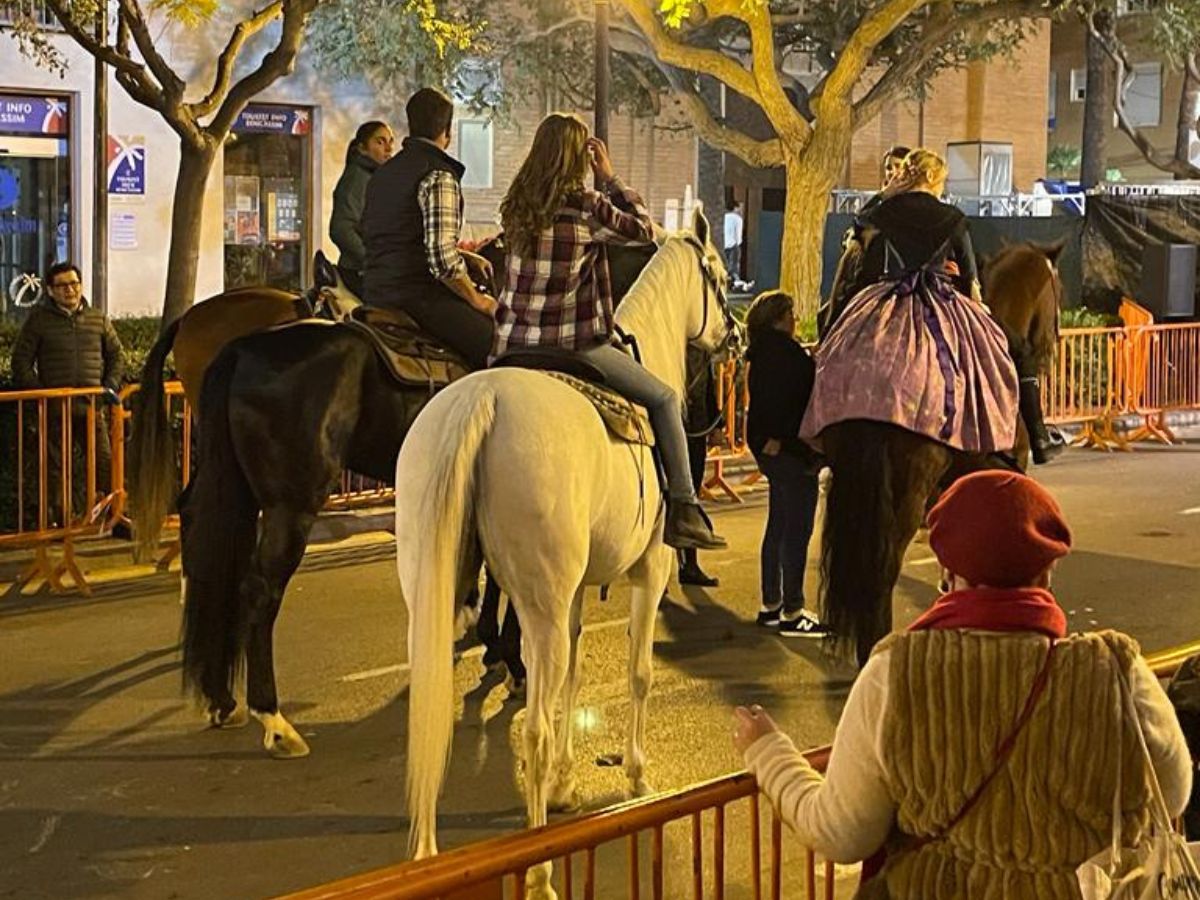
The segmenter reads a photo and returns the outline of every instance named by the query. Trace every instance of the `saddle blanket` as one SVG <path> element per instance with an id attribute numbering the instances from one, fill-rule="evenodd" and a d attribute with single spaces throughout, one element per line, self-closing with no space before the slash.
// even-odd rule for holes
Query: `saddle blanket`
<path id="1" fill-rule="evenodd" d="M 1018 378 L 1003 331 L 983 307 L 957 292 L 947 276 L 923 269 L 901 279 L 870 286 L 854 297 L 816 353 L 817 370 L 813 394 L 799 435 L 819 448 L 821 433 L 830 425 L 849 420 L 870 420 L 893 424 L 961 451 L 979 453 L 1010 451 L 1015 444 L 1018 403 Z"/>
<path id="2" fill-rule="evenodd" d="M 650 447 L 654 445 L 653 432 L 646 409 L 631 402 L 615 392 L 568 374 L 554 371 L 544 371 L 545 374 L 574 388 L 592 403 L 611 435 L 618 439 L 632 444 Z"/>

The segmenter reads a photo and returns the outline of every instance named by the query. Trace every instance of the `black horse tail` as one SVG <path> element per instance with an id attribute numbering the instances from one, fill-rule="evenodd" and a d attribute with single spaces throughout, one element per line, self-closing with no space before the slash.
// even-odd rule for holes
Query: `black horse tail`
<path id="1" fill-rule="evenodd" d="M 903 554 L 905 548 L 896 549 L 890 536 L 896 533 L 896 507 L 885 430 L 870 422 L 848 421 L 829 427 L 823 437 L 833 472 L 825 509 L 821 555 L 821 587 L 824 623 L 830 627 L 838 650 L 855 649 L 860 665 L 865 662 L 874 643 L 889 632 L 891 595 L 898 564 L 897 553 Z"/>
<path id="2" fill-rule="evenodd" d="M 237 344 L 223 350 L 205 373 L 200 410 L 197 472 L 181 499 L 182 568 L 184 581 L 183 652 L 184 687 L 203 696 L 213 706 L 229 712 L 232 692 L 242 666 L 248 624 L 241 608 L 242 582 L 249 569 L 256 538 L 258 507 L 234 448 L 230 418 L 230 393 L 238 362 Z"/>
<path id="3" fill-rule="evenodd" d="M 177 482 L 175 467 L 175 449 L 163 389 L 165 359 L 172 349 L 182 317 L 176 319 L 166 328 L 152 348 L 143 367 L 139 391 L 134 395 L 131 439 L 129 449 L 132 477 L 129 497 L 136 541 L 135 552 L 139 559 L 144 559 L 157 548 L 161 535 L 163 522 L 170 508 Z"/>

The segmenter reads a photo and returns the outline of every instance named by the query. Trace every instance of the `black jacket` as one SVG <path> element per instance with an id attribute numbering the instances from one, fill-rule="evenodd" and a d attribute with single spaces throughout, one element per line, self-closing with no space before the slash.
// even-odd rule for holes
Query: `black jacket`
<path id="1" fill-rule="evenodd" d="M 829 299 L 818 312 L 818 332 L 823 339 L 846 305 L 860 291 L 890 275 L 894 276 L 932 264 L 953 260 L 960 269 L 954 283 L 961 293 L 969 296 L 972 282 L 979 278 L 969 232 L 967 217 L 954 206 L 942 202 L 925 192 L 914 191 L 876 202 L 874 197 L 857 219 L 854 238 L 848 241 L 838 265 Z"/>
<path id="2" fill-rule="evenodd" d="M 12 370 L 16 387 L 25 389 L 105 386 L 114 390 L 119 389 L 124 371 L 123 353 L 120 341 L 109 318 L 84 300 L 74 313 L 68 313 L 49 298 L 44 298 L 32 311 L 19 332 L 12 354 Z"/>
<path id="3" fill-rule="evenodd" d="M 373 159 L 357 151 L 353 151 L 333 192 L 333 208 L 329 228 L 331 240 L 339 249 L 339 265 L 356 272 L 362 272 L 365 265 L 366 251 L 362 229 L 362 221 L 369 180 L 379 166 Z"/>
<path id="4" fill-rule="evenodd" d="M 423 215 L 418 200 L 418 189 L 425 177 L 435 170 L 449 171 L 459 183 L 465 170 L 462 164 L 430 142 L 407 137 L 401 150 L 376 171 L 369 181 L 362 223 L 366 252 L 364 285 L 366 302 L 375 305 L 403 305 L 409 298 L 424 299 L 441 286 L 430 272 L 425 250 Z"/>
<path id="5" fill-rule="evenodd" d="M 812 461 L 816 454 L 798 436 L 804 415 L 812 393 L 815 376 L 815 364 L 808 352 L 795 340 L 783 332 L 770 330 L 753 336 L 747 356 L 750 363 L 749 376 L 748 445 L 754 454 L 759 455 L 767 441 L 773 439 L 780 441 L 784 452 Z"/>

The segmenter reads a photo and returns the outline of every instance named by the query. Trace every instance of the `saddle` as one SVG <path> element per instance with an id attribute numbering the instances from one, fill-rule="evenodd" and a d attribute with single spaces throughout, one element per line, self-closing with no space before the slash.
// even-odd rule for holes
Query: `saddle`
<path id="1" fill-rule="evenodd" d="M 635 404 L 606 386 L 603 373 L 585 359 L 572 352 L 556 348 L 523 348 L 506 352 L 493 361 L 492 368 L 520 368 L 539 371 L 575 389 L 591 402 L 612 436 L 627 443 L 649 447 L 654 447 L 653 432 L 647 412 L 642 406 Z"/>
<path id="2" fill-rule="evenodd" d="M 394 380 L 404 386 L 427 387 L 432 393 L 468 374 L 471 370 L 460 356 L 440 346 L 421 330 L 416 321 L 402 311 L 365 306 L 354 309 L 353 317 L 344 321 L 344 326 L 355 330 L 370 340 L 383 364 Z"/>

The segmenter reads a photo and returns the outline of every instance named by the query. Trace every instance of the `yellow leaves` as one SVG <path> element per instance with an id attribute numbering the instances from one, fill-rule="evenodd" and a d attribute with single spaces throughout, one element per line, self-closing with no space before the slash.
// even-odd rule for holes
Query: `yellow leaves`
<path id="1" fill-rule="evenodd" d="M 680 28 L 685 21 L 689 18 L 695 5 L 702 0 L 659 0 L 659 11 L 665 24 L 670 28 Z"/>
<path id="2" fill-rule="evenodd" d="M 203 24 L 212 18 L 219 6 L 218 0 L 152 0 L 149 7 L 152 11 L 162 13 L 168 18 L 187 27 L 195 27 Z"/>
<path id="3" fill-rule="evenodd" d="M 422 29 L 429 36 L 435 47 L 439 57 L 443 57 L 448 47 L 463 51 L 470 49 L 478 37 L 487 27 L 486 21 L 464 23 L 440 18 L 435 0 L 408 0 L 406 11 L 416 16 Z"/>

